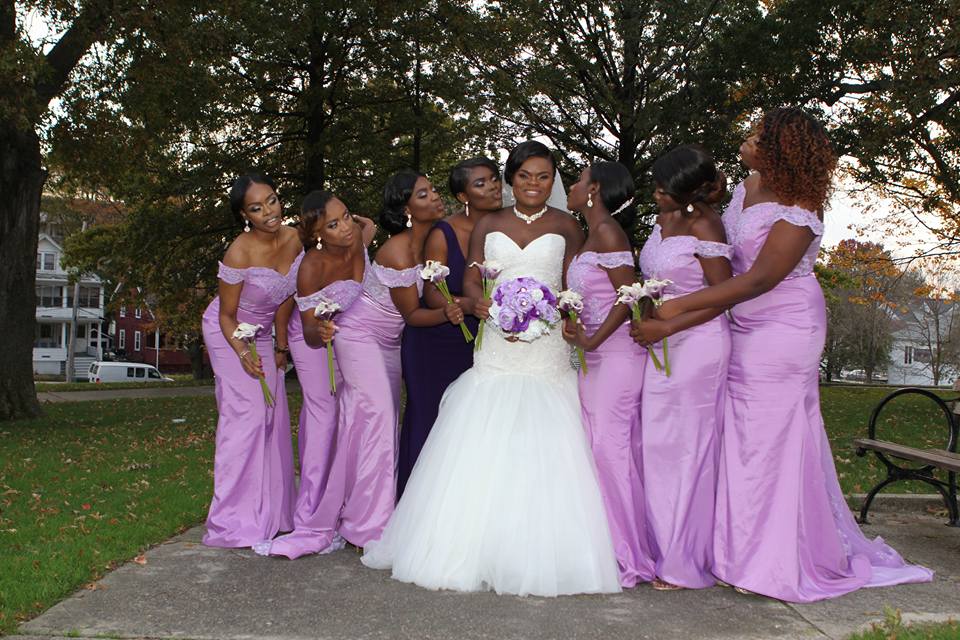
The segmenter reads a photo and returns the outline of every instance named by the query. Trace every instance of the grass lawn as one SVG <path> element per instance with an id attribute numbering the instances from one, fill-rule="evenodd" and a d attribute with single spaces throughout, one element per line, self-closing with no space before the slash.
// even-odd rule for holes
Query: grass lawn
<path id="1" fill-rule="evenodd" d="M 955 640 L 960 639 L 960 624 L 956 621 L 949 621 L 945 623 L 903 625 L 899 612 L 887 610 L 884 623 L 873 625 L 870 630 L 850 636 L 845 640 Z"/>
<path id="2" fill-rule="evenodd" d="M 213 397 L 178 397 L 53 404 L 46 404 L 44 418 L 0 424 L 0 635 L 13 632 L 21 621 L 34 616 L 84 585 L 89 585 L 114 566 L 135 557 L 149 547 L 203 521 L 212 491 L 212 464 L 216 411 Z M 859 492 L 867 489 L 881 476 L 876 460 L 854 456 L 851 440 L 864 434 L 871 409 L 890 390 L 859 387 L 823 387 L 823 410 L 844 492 Z M 942 425 L 923 431 L 919 425 L 936 417 L 927 406 L 912 399 L 893 406 L 883 425 L 899 429 L 895 438 L 903 443 L 943 446 Z M 299 394 L 290 394 L 291 416 L 297 416 L 300 404 Z M 927 490 L 900 484 L 891 491 Z"/>

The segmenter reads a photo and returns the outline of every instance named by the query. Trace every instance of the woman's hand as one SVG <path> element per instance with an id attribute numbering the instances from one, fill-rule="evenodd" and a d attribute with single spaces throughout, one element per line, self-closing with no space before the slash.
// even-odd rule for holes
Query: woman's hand
<path id="1" fill-rule="evenodd" d="M 671 335 L 669 324 L 664 321 L 656 319 L 648 319 L 631 326 L 631 335 L 637 343 L 643 346 L 648 346 L 657 343 Z"/>
<path id="2" fill-rule="evenodd" d="M 248 346 L 244 345 L 242 349 L 238 354 L 242 365 L 246 373 L 256 378 L 264 377 L 264 375 L 260 358 L 253 355 Z"/>
<path id="3" fill-rule="evenodd" d="M 563 321 L 562 330 L 563 338 L 569 343 L 585 351 L 591 351 L 592 349 L 589 343 L 589 339 L 586 335 L 584 327 L 581 323 L 575 321 L 568 317 Z"/>
<path id="4" fill-rule="evenodd" d="M 475 300 L 472 315 L 482 320 L 488 319 L 490 317 L 489 310 L 492 304 L 492 300 L 486 298 Z"/>
<path id="5" fill-rule="evenodd" d="M 332 320 L 321 320 L 318 325 L 318 332 L 323 342 L 328 343 L 332 341 L 337 330 L 336 326 Z"/>
<path id="6" fill-rule="evenodd" d="M 475 315 L 475 312 L 477 300 L 473 298 L 469 297 L 461 297 L 456 299 L 456 301 L 460 306 L 462 310 L 465 315 Z"/>
<path id="7" fill-rule="evenodd" d="M 275 351 L 275 360 L 276 366 L 278 370 L 285 370 L 287 366 L 288 362 L 288 355 L 287 351 Z"/>
<path id="8" fill-rule="evenodd" d="M 463 322 L 464 318 L 464 313 L 459 304 L 459 299 L 455 299 L 454 303 L 448 303 L 444 308 L 444 312 L 448 320 L 453 324 L 457 325 Z"/>

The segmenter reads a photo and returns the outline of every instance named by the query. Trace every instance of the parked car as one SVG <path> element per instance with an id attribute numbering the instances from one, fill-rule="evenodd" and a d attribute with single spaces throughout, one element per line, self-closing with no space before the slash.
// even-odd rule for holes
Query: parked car
<path id="1" fill-rule="evenodd" d="M 143 382 L 147 381 L 164 382 L 173 382 L 172 378 L 163 376 L 153 365 L 140 363 L 124 362 L 97 361 L 91 364 L 88 374 L 88 381 L 92 383 L 121 382 Z"/>

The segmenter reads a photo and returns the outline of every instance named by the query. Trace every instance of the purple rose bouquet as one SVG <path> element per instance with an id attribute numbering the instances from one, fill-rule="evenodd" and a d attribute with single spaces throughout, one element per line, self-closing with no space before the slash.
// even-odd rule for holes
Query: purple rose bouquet
<path id="1" fill-rule="evenodd" d="M 560 314 L 557 308 L 557 298 L 547 285 L 533 278 L 527 277 L 520 277 L 500 283 L 494 290 L 490 310 L 490 320 L 504 333 L 526 342 L 530 342 L 549 333 L 551 328 L 560 320 Z"/>

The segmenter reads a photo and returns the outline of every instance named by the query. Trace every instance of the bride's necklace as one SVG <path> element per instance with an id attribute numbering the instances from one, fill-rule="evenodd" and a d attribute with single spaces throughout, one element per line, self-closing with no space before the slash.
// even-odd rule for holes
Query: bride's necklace
<path id="1" fill-rule="evenodd" d="M 518 210 L 514 204 L 513 210 L 515 215 L 529 225 L 540 218 L 546 213 L 548 209 L 548 205 L 546 205 L 539 211 L 533 214 L 529 215 L 525 214 Z"/>

